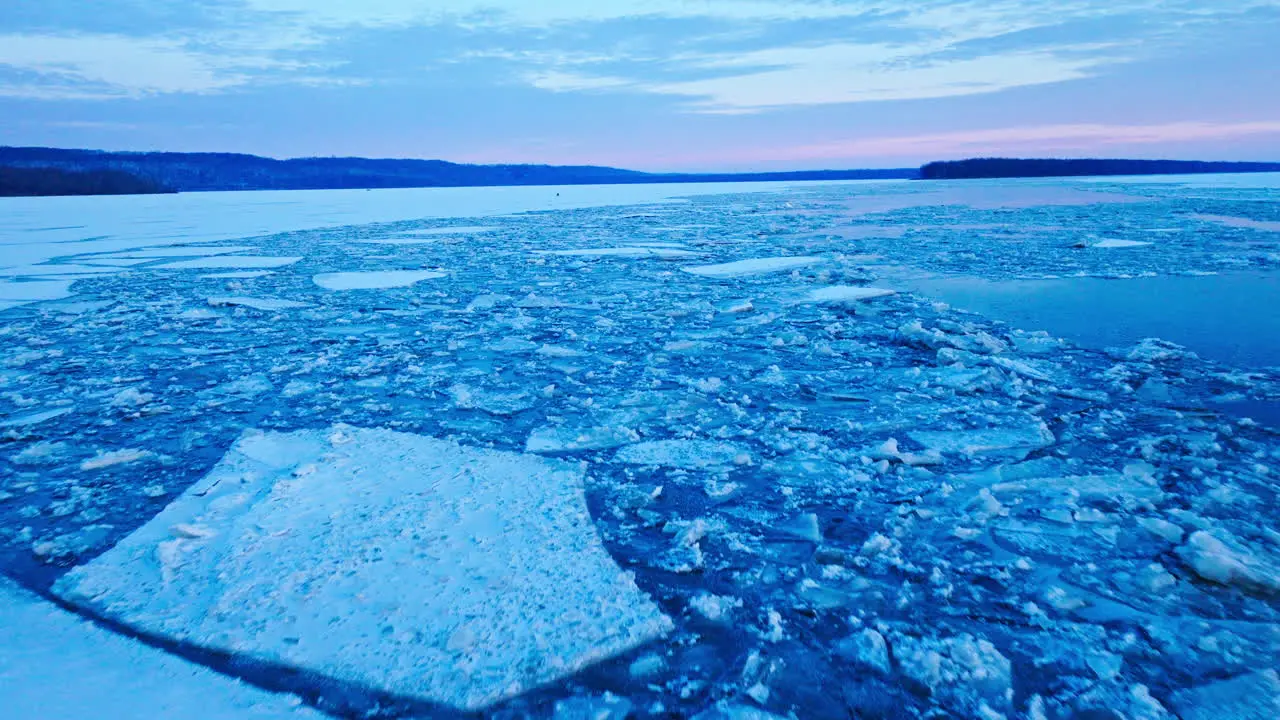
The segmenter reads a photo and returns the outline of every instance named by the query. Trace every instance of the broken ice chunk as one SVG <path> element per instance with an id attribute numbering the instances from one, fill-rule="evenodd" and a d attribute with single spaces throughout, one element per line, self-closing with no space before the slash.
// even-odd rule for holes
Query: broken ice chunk
<path id="1" fill-rule="evenodd" d="M 638 435 L 628 428 L 616 427 L 591 427 L 585 428 L 560 426 L 538 428 L 532 432 L 526 443 L 526 452 L 546 454 L 569 453 L 591 450 L 599 450 L 615 448 L 638 440 Z"/>
<path id="2" fill-rule="evenodd" d="M 461 384 L 457 384 L 450 387 L 447 392 L 453 397 L 456 408 L 480 410 L 492 415 L 505 416 L 513 415 L 533 407 L 535 403 L 533 398 L 526 393 L 520 392 L 503 393 L 474 388 Z"/>
<path id="3" fill-rule="evenodd" d="M 693 469 L 734 464 L 736 459 L 745 451 L 740 446 L 732 443 L 698 440 L 663 440 L 638 443 L 623 448 L 616 454 L 616 460 L 629 464 L 672 467 Z"/>
<path id="4" fill-rule="evenodd" d="M 142 632 L 315 673 L 391 693 L 474 711 L 632 648 L 670 631 L 671 622 L 609 558 L 588 514 L 582 471 L 534 456 L 465 447 L 437 439 L 382 430 L 335 427 L 333 432 L 246 433 L 207 477 L 107 553 L 65 575 L 54 587 L 58 596 Z"/>
<path id="5" fill-rule="evenodd" d="M 1252 591 L 1271 593 L 1280 593 L 1280 565 L 1273 559 L 1264 556 L 1222 530 L 1214 530 L 1222 539 L 1205 531 L 1194 532 L 1176 553 L 1203 579 L 1224 585 L 1233 585 Z"/>
<path id="6" fill-rule="evenodd" d="M 1005 711 L 1012 702 L 1012 669 L 1010 661 L 990 642 L 967 634 L 957 636 L 940 640 L 918 639 L 905 636 L 895 642 L 894 655 L 904 675 L 911 681 L 935 697 L 963 708 L 977 716 L 982 705 Z"/>
<path id="7" fill-rule="evenodd" d="M 1023 458 L 1030 452 L 1050 446 L 1055 442 L 1055 438 L 1044 422 L 1037 419 L 1029 419 L 1026 425 L 998 427 L 970 430 L 930 431 L 908 432 L 910 438 L 924 446 L 927 450 L 947 455 L 1010 455 Z"/>

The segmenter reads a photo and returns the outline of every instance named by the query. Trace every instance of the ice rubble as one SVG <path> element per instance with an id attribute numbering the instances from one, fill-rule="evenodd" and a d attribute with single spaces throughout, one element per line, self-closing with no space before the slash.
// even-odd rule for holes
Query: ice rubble
<path id="1" fill-rule="evenodd" d="M 151 521 L 94 561 L 68 572 L 54 590 L 71 602 L 151 634 L 322 673 L 364 686 L 474 711 L 667 633 L 671 623 L 605 553 L 586 510 L 581 472 L 531 456 L 475 449 L 417 435 L 338 426 L 326 432 L 246 433 L 210 473 Z"/>
<path id="2" fill-rule="evenodd" d="M 127 638 L 108 632 L 19 589 L 0 577 L 0 695 L 4 720 L 82 720 L 89 717 L 112 718 L 198 718 L 212 720 L 319 720 L 323 715 L 302 705 L 297 698 L 267 693 Z"/>
<path id="3" fill-rule="evenodd" d="M 325 273 L 316 275 L 312 278 L 315 284 L 325 289 L 334 291 L 351 290 L 385 289 L 411 286 L 421 281 L 446 277 L 447 273 L 424 270 L 396 270 L 394 271 L 362 271 Z"/>
<path id="4" fill-rule="evenodd" d="M 719 264 L 683 267 L 683 271 L 696 275 L 713 278 L 730 278 L 745 277 L 794 270 L 823 262 L 823 258 L 808 256 L 792 256 L 788 257 L 770 257 L 749 259 Z"/>

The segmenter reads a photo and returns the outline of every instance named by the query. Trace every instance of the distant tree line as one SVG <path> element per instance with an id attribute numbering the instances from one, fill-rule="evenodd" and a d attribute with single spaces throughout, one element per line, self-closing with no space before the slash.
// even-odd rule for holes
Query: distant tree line
<path id="1" fill-rule="evenodd" d="M 1280 172 L 1280 163 L 1248 162 L 1220 162 L 1110 159 L 1043 159 L 978 158 L 966 160 L 932 162 L 920 167 L 920 179 L 956 179 L 1134 175 L 1227 173 Z"/>
<path id="2" fill-rule="evenodd" d="M 55 168 L 41 167 L 36 168 L 0 166 L 0 197 L 27 196 L 94 195 L 151 194 L 173 192 L 153 180 L 114 170 L 68 171 Z"/>
<path id="3" fill-rule="evenodd" d="M 141 153 L 26 147 L 0 147 L 0 165 L 30 168 L 51 168 L 71 172 L 115 171 L 141 177 L 177 191 L 327 189 L 519 185 L 547 185 L 715 182 L 719 181 L 814 180 L 916 177 L 916 169 L 876 170 L 839 170 L 738 174 L 658 174 L 594 166 L 502 165 L 469 165 L 436 160 L 341 158 L 307 158 L 282 160 L 242 154 L 220 153 Z"/>

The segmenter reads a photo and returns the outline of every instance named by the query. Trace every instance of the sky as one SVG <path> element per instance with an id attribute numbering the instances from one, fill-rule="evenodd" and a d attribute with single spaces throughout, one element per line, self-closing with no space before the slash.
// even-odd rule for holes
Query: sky
<path id="1" fill-rule="evenodd" d="M 98 149 L 244 152 L 277 157 L 318 156 L 419 157 L 478 163 L 600 164 L 647 170 L 758 170 L 913 166 L 930 160 L 982 156 L 1081 156 L 1280 161 L 1280 0 L 456 0 L 1 0 L 0 5 L 0 145 L 41 145 Z"/>

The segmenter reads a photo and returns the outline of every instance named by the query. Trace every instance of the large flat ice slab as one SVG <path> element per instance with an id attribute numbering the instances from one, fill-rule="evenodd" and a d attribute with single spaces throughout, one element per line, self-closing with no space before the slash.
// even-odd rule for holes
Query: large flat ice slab
<path id="1" fill-rule="evenodd" d="M 672 624 L 607 554 L 592 524 L 585 500 L 583 475 L 576 467 L 528 455 L 470 448 L 423 436 L 339 426 L 329 431 L 245 434 L 204 480 L 200 481 L 150 522 L 97 559 L 68 573 L 54 588 L 61 597 L 149 633 L 310 670 L 387 692 L 474 710 L 562 676 L 664 634 Z"/>
<path id="2" fill-rule="evenodd" d="M 6 720 L 60 720 L 154 718 L 199 718 L 203 720 L 309 720 L 323 717 L 289 696 L 267 693 L 122 636 L 101 629 L 0 579 L 0 715 Z"/>
<path id="3" fill-rule="evenodd" d="M 788 271 L 820 263 L 824 258 L 807 256 L 788 256 L 784 257 L 757 258 L 718 264 L 681 268 L 686 272 L 700 276 L 716 278 L 733 278 Z"/>
<path id="4" fill-rule="evenodd" d="M 395 271 L 364 271 L 327 273 L 315 275 L 313 281 L 320 287 L 334 291 L 349 290 L 386 289 L 392 288 L 408 287 L 425 280 L 446 277 L 446 273 L 435 271 L 393 270 Z"/>

